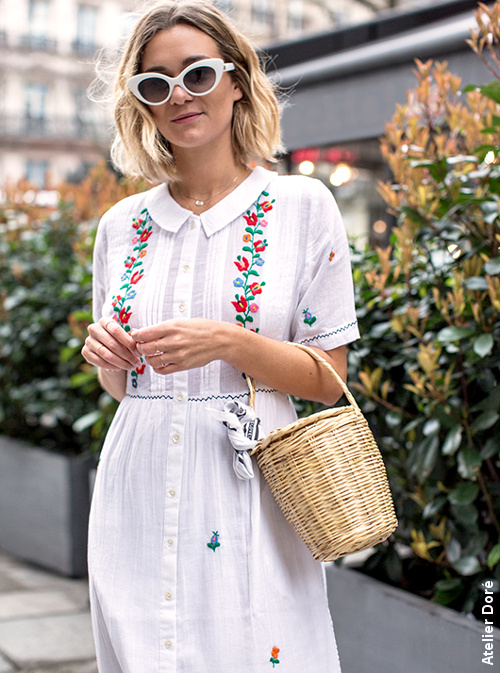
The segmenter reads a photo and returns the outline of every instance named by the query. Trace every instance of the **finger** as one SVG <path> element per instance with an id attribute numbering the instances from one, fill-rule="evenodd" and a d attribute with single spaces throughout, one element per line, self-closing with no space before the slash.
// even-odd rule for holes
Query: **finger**
<path id="1" fill-rule="evenodd" d="M 138 353 L 134 342 L 130 340 L 128 346 L 123 344 L 122 328 L 116 324 L 116 328 L 109 324 L 107 331 L 100 321 L 99 323 L 90 325 L 88 329 L 90 338 L 89 347 L 95 351 L 102 345 L 106 346 L 109 350 L 128 362 L 133 366 L 138 366 L 140 363 L 140 354 Z M 131 342 L 133 350 L 129 348 Z M 128 334 L 124 333 L 127 338 Z"/>
<path id="2" fill-rule="evenodd" d="M 165 353 L 164 347 L 162 347 L 162 343 L 161 339 L 155 339 L 154 341 L 143 343 L 139 342 L 136 344 L 136 348 L 139 353 L 145 356 L 151 357 L 152 356 Z"/>
<path id="3" fill-rule="evenodd" d="M 139 329 L 133 329 L 130 333 L 131 338 L 137 343 L 146 343 L 153 342 L 159 339 L 165 335 L 167 330 L 167 322 L 161 323 L 147 327 L 143 327 Z"/>
<path id="4" fill-rule="evenodd" d="M 118 371 L 124 369 L 123 367 L 116 366 L 105 360 L 95 351 L 90 348 L 85 344 L 81 351 L 82 355 L 88 363 L 94 366 L 113 371 Z"/>
<path id="5" fill-rule="evenodd" d="M 134 354 L 137 354 L 136 343 L 134 339 L 113 319 L 104 317 L 100 319 L 99 323 L 104 329 L 110 335 Z"/>
<path id="6" fill-rule="evenodd" d="M 132 355 L 124 348 L 125 352 L 128 356 L 122 357 L 116 350 L 116 348 L 110 348 L 104 344 L 97 342 L 91 337 L 87 337 L 82 353 L 86 359 L 97 366 L 108 368 L 112 366 L 117 369 L 131 370 L 138 366 L 141 362 L 140 358 Z M 91 360 L 86 356 L 90 356 Z"/>

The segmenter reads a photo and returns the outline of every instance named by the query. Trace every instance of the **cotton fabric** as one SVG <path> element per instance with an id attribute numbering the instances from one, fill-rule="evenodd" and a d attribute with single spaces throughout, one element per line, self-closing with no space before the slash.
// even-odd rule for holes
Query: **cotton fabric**
<path id="1" fill-rule="evenodd" d="M 253 479 L 240 480 L 233 471 L 233 453 L 225 426 L 208 412 L 207 407 L 222 409 L 229 400 L 248 401 L 248 390 L 243 374 L 220 360 L 201 368 L 162 377 L 145 364 L 127 376 L 127 393 L 118 410 L 103 447 L 92 502 L 89 538 L 89 571 L 93 625 L 100 673 L 261 673 L 275 668 L 282 673 L 338 673 L 340 666 L 326 595 L 323 566 L 314 559 L 280 512 L 255 462 Z M 94 318 L 115 317 L 126 329 L 155 324 L 163 320 L 200 317 L 231 322 L 276 339 L 331 349 L 358 338 L 346 234 L 333 196 L 321 182 L 300 176 L 280 176 L 258 167 L 235 191 L 199 217 L 174 202 L 165 184 L 119 202 L 104 215 L 98 229 L 94 258 Z M 288 396 L 258 383 L 255 406 L 265 434 L 297 418 Z"/>

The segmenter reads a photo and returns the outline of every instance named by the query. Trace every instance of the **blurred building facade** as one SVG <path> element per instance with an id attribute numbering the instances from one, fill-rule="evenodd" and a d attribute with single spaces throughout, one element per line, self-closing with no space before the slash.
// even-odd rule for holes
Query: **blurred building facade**
<path id="1" fill-rule="evenodd" d="M 37 186 L 43 186 L 48 175 L 56 182 L 71 176 L 76 178 L 108 152 L 109 142 L 109 115 L 89 100 L 86 91 L 95 74 L 94 55 L 101 48 L 112 48 L 127 29 L 127 21 L 132 3 L 128 0 L 0 0 L 0 184 L 25 178 Z"/>
<path id="2" fill-rule="evenodd" d="M 152 4 L 156 0 L 0 0 L 0 184 L 25 178 L 36 186 L 44 186 L 48 175 L 55 184 L 62 179 L 79 179 L 99 158 L 108 156 L 110 138 L 110 113 L 88 100 L 87 89 L 95 76 L 95 55 L 100 49 L 113 50 L 128 33 L 138 10 Z M 402 5 L 428 4 L 429 0 L 214 0 L 249 35 L 256 47 L 367 20 L 378 12 Z"/>

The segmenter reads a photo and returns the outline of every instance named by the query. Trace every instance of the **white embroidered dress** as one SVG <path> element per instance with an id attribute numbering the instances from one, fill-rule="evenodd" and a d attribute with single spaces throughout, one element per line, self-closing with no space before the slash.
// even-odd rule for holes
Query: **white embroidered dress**
<path id="1" fill-rule="evenodd" d="M 245 481 L 236 477 L 226 428 L 207 411 L 207 407 L 222 409 L 229 399 L 247 401 L 247 386 L 241 372 L 218 360 L 204 367 L 167 376 L 157 375 L 146 365 L 127 375 L 127 394 L 118 409 L 102 451 L 92 504 L 89 540 L 89 566 L 92 614 L 100 673 L 264 673 L 275 668 L 282 673 L 338 673 L 340 666 L 325 592 L 324 573 L 282 515 L 254 461 L 255 478 Z M 314 179 L 297 176 L 282 177 L 258 167 L 235 191 L 199 217 L 174 202 L 165 184 L 123 200 L 108 211 L 100 223 L 95 247 L 94 318 L 113 315 L 126 329 L 154 324 L 163 320 L 202 317 L 239 324 L 269 337 L 331 349 L 358 338 L 348 247 L 339 212 L 328 189 Z M 265 432 L 293 421 L 295 413 L 289 397 L 259 384 L 255 404 Z"/>

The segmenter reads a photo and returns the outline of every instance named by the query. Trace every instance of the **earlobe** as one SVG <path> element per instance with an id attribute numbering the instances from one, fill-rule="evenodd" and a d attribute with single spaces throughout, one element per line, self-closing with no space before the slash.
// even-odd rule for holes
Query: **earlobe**
<path id="1" fill-rule="evenodd" d="M 233 85 L 234 97 L 234 102 L 241 100 L 243 97 L 243 93 L 240 87 L 236 84 Z"/>

